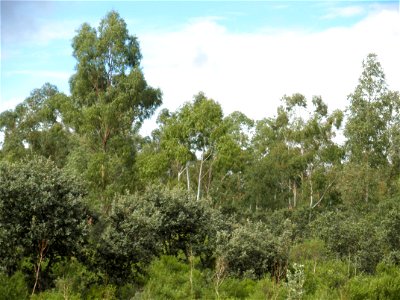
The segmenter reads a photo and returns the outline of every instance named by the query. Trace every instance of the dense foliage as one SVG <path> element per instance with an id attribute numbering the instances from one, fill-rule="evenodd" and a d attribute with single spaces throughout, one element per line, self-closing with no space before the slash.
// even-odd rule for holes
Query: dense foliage
<path id="1" fill-rule="evenodd" d="M 4 135 L 0 153 L 0 299 L 179 299 L 400 299 L 400 95 L 387 86 L 383 70 L 375 54 L 367 55 L 358 84 L 348 98 L 349 104 L 347 111 L 331 111 L 321 97 L 315 95 L 310 101 L 300 94 L 284 95 L 275 116 L 255 121 L 238 111 L 225 116 L 219 103 L 200 92 L 174 112 L 163 108 L 158 117 L 158 126 L 148 138 L 139 135 L 140 126 L 161 104 L 161 91 L 148 86 L 140 65 L 141 55 L 138 39 L 128 33 L 126 22 L 115 12 L 109 12 L 96 29 L 83 23 L 72 42 L 73 55 L 77 62 L 76 73 L 70 78 L 71 96 L 60 93 L 55 86 L 46 83 L 14 109 L 0 113 L 0 130 Z M 335 137 L 343 132 L 345 141 L 337 143 Z"/>

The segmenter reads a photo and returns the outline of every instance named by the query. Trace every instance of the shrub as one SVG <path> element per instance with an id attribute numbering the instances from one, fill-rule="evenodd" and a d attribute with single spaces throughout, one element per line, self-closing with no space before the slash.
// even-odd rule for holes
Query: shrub
<path id="1" fill-rule="evenodd" d="M 210 299 L 214 298 L 211 288 L 207 284 L 205 277 L 195 266 L 197 265 L 198 259 L 194 259 L 193 264 L 188 264 L 181 261 L 177 258 L 172 256 L 163 256 L 159 259 L 153 261 L 148 271 L 149 279 L 145 287 L 140 299 Z"/>
<path id="2" fill-rule="evenodd" d="M 344 288 L 346 295 L 351 299 L 357 300 L 360 299 L 400 299 L 400 268 L 391 266 L 387 266 L 380 264 L 377 268 L 377 273 L 375 276 L 365 275 L 356 276 L 349 280 L 349 281 Z"/>
<path id="3" fill-rule="evenodd" d="M 35 286 L 40 284 L 42 264 L 47 264 L 47 268 L 61 257 L 66 257 L 76 255 L 85 241 L 87 230 L 87 211 L 82 201 L 85 192 L 80 182 L 75 178 L 58 169 L 52 161 L 37 157 L 30 160 L 12 164 L 0 163 L 0 244 L 8 246 L 0 248 L 0 259 L 6 267 L 8 273 L 12 274 L 15 270 L 19 261 L 24 257 L 28 258 L 32 264 L 31 274 L 35 274 Z"/>
<path id="4" fill-rule="evenodd" d="M 239 225 L 231 233 L 225 232 L 219 232 L 219 242 L 217 252 L 218 256 L 223 257 L 227 263 L 229 273 L 236 276 L 254 278 L 262 278 L 267 273 L 274 273 L 275 262 L 278 260 L 278 247 L 276 239 L 266 227 L 265 225 L 260 222 L 256 223 L 249 222 L 244 225 Z"/>
<path id="5" fill-rule="evenodd" d="M 2 299 L 7 300 L 13 300 L 28 299 L 29 295 L 28 289 L 24 278 L 24 274 L 19 271 L 13 274 L 13 275 L 9 277 L 5 274 L 0 274 L 0 295 Z"/>

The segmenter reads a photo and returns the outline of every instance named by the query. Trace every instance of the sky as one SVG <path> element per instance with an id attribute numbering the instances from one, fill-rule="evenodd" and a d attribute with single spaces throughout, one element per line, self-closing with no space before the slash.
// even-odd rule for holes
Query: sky
<path id="1" fill-rule="evenodd" d="M 85 22 L 96 28 L 101 20 L 110 10 L 116 10 L 127 24 L 130 33 L 138 37 L 143 57 L 141 66 L 148 84 L 160 88 L 163 93 L 163 107 L 174 111 L 201 91 L 208 97 L 220 103 L 226 115 L 237 110 L 256 120 L 275 115 L 282 96 L 300 92 L 310 99 L 314 95 L 321 95 L 331 111 L 345 108 L 349 105 L 347 97 L 355 88 L 362 70 L 362 62 L 369 53 L 376 53 L 386 75 L 387 82 L 391 90 L 400 90 L 400 24 L 399 1 L 162 1 L 1 1 L 1 73 L 0 112 L 13 108 L 27 98 L 32 90 L 48 82 L 57 86 L 60 91 L 70 95 L 68 80 L 73 73 L 76 62 L 72 55 L 71 41 L 80 25 Z M 155 126 L 157 111 L 154 117 L 143 125 L 142 134 L 148 135 Z"/>

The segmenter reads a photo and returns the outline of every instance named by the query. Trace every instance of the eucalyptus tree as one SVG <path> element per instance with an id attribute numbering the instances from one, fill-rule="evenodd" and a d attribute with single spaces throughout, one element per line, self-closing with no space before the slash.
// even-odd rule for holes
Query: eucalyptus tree
<path id="1" fill-rule="evenodd" d="M 253 127 L 253 121 L 240 112 L 234 112 L 224 118 L 220 104 L 206 97 L 203 93 L 198 93 L 192 102 L 188 102 L 173 113 L 165 109 L 160 112 L 158 119 L 158 128 L 152 132 L 151 138 L 144 141 L 138 156 L 137 164 L 143 184 L 151 182 L 160 182 L 171 186 L 180 185 L 185 187 L 188 191 L 196 191 L 198 200 L 202 194 L 211 195 L 217 202 L 224 199 L 243 198 L 244 173 L 251 159 L 250 134 Z"/>
<path id="2" fill-rule="evenodd" d="M 77 135 L 77 145 L 74 154 L 70 156 L 70 166 L 87 177 L 91 183 L 93 190 L 99 191 L 98 196 L 104 200 L 116 191 L 134 188 L 134 165 L 136 149 L 135 137 L 144 119 L 148 118 L 161 103 L 161 93 L 159 89 L 154 89 L 147 84 L 140 66 L 141 54 L 137 38 L 129 34 L 126 23 L 116 11 L 111 11 L 101 21 L 97 30 L 85 22 L 78 30 L 72 42 L 73 56 L 77 60 L 76 73 L 70 78 L 71 98 L 74 109 L 74 114 L 70 121 Z"/>
<path id="3" fill-rule="evenodd" d="M 297 189 L 300 176 L 305 168 L 300 151 L 295 142 L 296 133 L 301 126 L 303 121 L 295 115 L 295 111 L 305 107 L 307 103 L 303 95 L 296 94 L 290 97 L 285 96 L 282 100 L 283 104 L 277 108 L 277 117 L 267 118 L 257 122 L 255 133 L 252 141 L 255 152 L 255 156 L 254 163 L 247 177 L 247 190 L 248 198 L 255 207 L 261 207 L 278 208 L 287 205 L 291 208 L 297 201 Z"/>
<path id="4" fill-rule="evenodd" d="M 309 208 L 314 208 L 318 205 L 325 199 L 334 196 L 331 194 L 338 182 L 338 171 L 344 154 L 342 148 L 333 141 L 336 132 L 341 126 L 343 118 L 343 112 L 337 109 L 329 115 L 328 108 L 320 96 L 314 96 L 312 99 L 314 110 L 302 129 L 300 142 L 301 146 L 301 153 L 307 155 L 307 167 L 306 174 L 308 183 L 307 192 L 309 196 Z"/>
<path id="5" fill-rule="evenodd" d="M 236 111 L 223 118 L 221 125 L 221 135 L 216 146 L 216 156 L 209 170 L 207 189 L 207 193 L 210 192 L 213 198 L 221 204 L 241 204 L 245 196 L 245 175 L 253 160 L 253 150 L 251 146 L 251 137 L 254 127 L 254 121 L 241 112 Z"/>
<path id="6" fill-rule="evenodd" d="M 342 113 L 338 110 L 329 115 L 327 106 L 320 97 L 314 96 L 312 102 L 314 109 L 313 113 L 308 111 L 307 99 L 301 93 L 282 97 L 283 104 L 278 108 L 276 117 L 264 119 L 258 122 L 252 142 L 255 150 L 255 158 L 253 166 L 248 174 L 248 181 L 247 185 L 249 198 L 257 206 L 267 206 L 271 208 L 276 208 L 284 206 L 286 201 L 288 207 L 294 207 L 308 196 L 310 200 L 308 205 L 312 208 L 323 200 L 333 184 L 333 179 L 328 180 L 328 169 L 340 162 L 340 149 L 332 140 L 335 134 L 334 129 L 340 127 L 342 119 Z M 317 195 L 317 201 L 313 200 Z"/>
<path id="7" fill-rule="evenodd" d="M 398 161 L 398 151 L 394 150 L 397 146 L 398 137 L 397 131 L 399 124 L 399 93 L 389 90 L 382 67 L 377 58 L 376 54 L 369 54 L 362 64 L 363 70 L 356 88 L 348 97 L 350 104 L 348 108 L 348 120 L 346 124 L 344 133 L 347 139 L 346 144 L 347 153 L 350 163 L 358 167 L 362 175 L 362 179 L 357 184 L 363 187 L 363 200 L 368 201 L 374 193 L 371 189 L 370 181 L 378 176 L 387 167 L 392 163 Z"/>
<path id="8" fill-rule="evenodd" d="M 71 132 L 61 116 L 68 106 L 68 97 L 64 94 L 59 92 L 57 88 L 53 85 L 46 83 L 40 88 L 33 90 L 30 95 L 21 104 L 17 105 L 15 109 L 6 111 L 0 114 L 0 129 L 4 134 L 4 143 L 2 149 L 3 157 L 8 160 L 14 161 L 31 154 L 40 155 L 51 159 L 56 162 L 58 166 L 63 166 L 70 151 L 70 144 Z"/>
<path id="9" fill-rule="evenodd" d="M 155 173 L 148 170 L 148 168 L 157 170 L 162 162 L 167 162 L 167 169 L 161 172 L 161 176 L 168 176 L 170 180 L 176 178 L 178 184 L 183 181 L 183 174 L 186 174 L 186 179 L 187 190 L 192 190 L 196 187 L 197 200 L 200 199 L 202 190 L 206 189 L 209 182 L 204 183 L 204 178 L 210 178 L 213 162 L 215 161 L 217 144 L 223 132 L 222 124 L 223 118 L 222 106 L 213 100 L 206 97 L 202 92 L 194 96 L 194 101 L 186 103 L 174 113 L 164 109 L 160 114 L 158 120 L 159 128 L 153 132 L 153 138 L 150 144 L 145 145 L 145 152 L 140 154 L 138 163 L 142 172 L 146 172 Z"/>
<path id="10" fill-rule="evenodd" d="M 209 162 L 208 170 L 211 172 L 212 163 L 215 159 L 216 150 L 216 146 L 221 135 L 221 125 L 223 117 L 223 113 L 220 104 L 211 99 L 206 98 L 203 93 L 200 93 L 194 97 L 193 103 L 188 103 L 181 108 L 180 117 L 183 124 L 183 128 L 187 135 L 190 149 L 194 155 L 197 153 L 199 157 L 197 183 L 197 200 L 199 200 L 201 195 L 201 189 L 205 175 L 204 168 L 205 163 Z M 209 173 L 208 175 L 210 180 L 211 173 Z"/>

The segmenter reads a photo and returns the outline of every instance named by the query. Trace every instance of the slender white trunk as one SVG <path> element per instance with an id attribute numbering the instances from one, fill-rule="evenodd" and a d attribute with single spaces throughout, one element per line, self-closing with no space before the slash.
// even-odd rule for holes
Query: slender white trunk
<path id="1" fill-rule="evenodd" d="M 187 162 L 186 165 L 186 173 L 187 185 L 187 189 L 189 193 L 190 190 L 190 184 L 189 169 L 189 162 Z"/>
<path id="2" fill-rule="evenodd" d="M 183 171 L 178 171 L 178 185 L 180 183 L 180 179 L 182 172 Z"/>
<path id="3" fill-rule="evenodd" d="M 293 203 L 293 207 L 296 207 L 297 201 L 297 187 L 296 182 L 294 182 L 293 189 L 293 197 L 294 197 L 293 201 L 294 199 Z"/>
<path id="4" fill-rule="evenodd" d="M 35 282 L 33 287 L 31 296 L 35 295 L 34 294 L 39 281 L 39 277 L 41 265 L 44 259 L 44 257 L 47 251 L 48 245 L 48 241 L 46 240 L 41 240 L 38 246 L 39 252 L 37 265 L 35 267 Z"/>
<path id="5" fill-rule="evenodd" d="M 198 180 L 197 199 L 196 197 L 197 201 L 200 199 L 201 184 L 202 176 L 202 171 L 204 160 L 204 152 L 203 150 L 201 158 L 199 174 L 198 179 Z"/>

